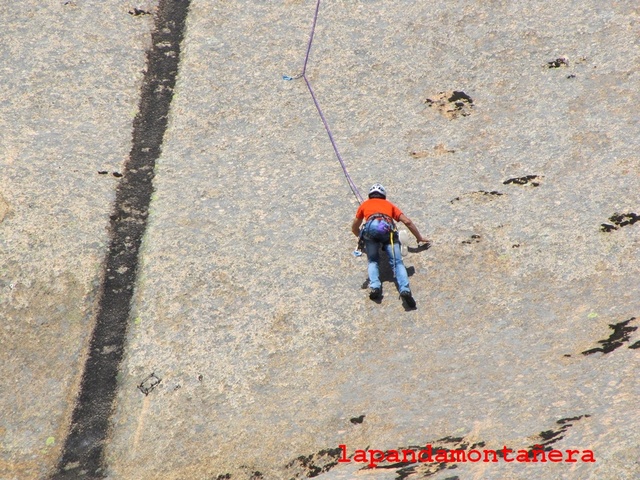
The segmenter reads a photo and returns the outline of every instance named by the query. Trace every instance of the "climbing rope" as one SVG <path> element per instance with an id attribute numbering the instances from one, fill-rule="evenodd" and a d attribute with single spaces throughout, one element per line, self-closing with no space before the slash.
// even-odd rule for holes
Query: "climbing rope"
<path id="1" fill-rule="evenodd" d="M 306 73 L 316 26 L 319 10 L 321 0 L 317 0 L 310 37 L 308 42 L 307 49 L 302 71 L 301 73 L 293 77 L 284 75 L 282 79 L 291 81 L 296 79 L 303 78 L 305 82 L 331 142 L 337 158 L 339 161 L 345 176 L 353 193 L 359 202 L 363 203 L 363 198 L 348 172 L 344 161 L 339 151 L 330 128 L 314 92 Z"/>

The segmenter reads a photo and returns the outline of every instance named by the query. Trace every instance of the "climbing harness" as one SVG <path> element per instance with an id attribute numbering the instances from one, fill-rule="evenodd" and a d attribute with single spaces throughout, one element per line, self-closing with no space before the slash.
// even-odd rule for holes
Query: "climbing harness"
<path id="1" fill-rule="evenodd" d="M 394 244 L 394 240 L 397 240 L 398 230 L 396 225 L 392 218 L 387 215 L 381 213 L 377 213 L 368 217 L 366 222 L 360 234 L 360 240 L 362 241 L 364 236 L 366 236 L 370 239 L 382 243 L 389 243 L 391 246 L 393 261 L 393 276 L 396 277 L 395 267 L 397 262 Z M 389 242 L 386 241 L 385 237 L 388 232 L 389 236 Z"/>
<path id="2" fill-rule="evenodd" d="M 387 233 L 392 237 L 398 231 L 395 223 L 392 218 L 385 214 L 381 213 L 377 213 L 371 215 L 368 217 L 363 229 L 364 234 L 373 240 L 387 243 L 384 238 Z"/>
<path id="3" fill-rule="evenodd" d="M 321 0 L 317 0 L 315 12 L 312 25 L 310 37 L 308 43 L 304 62 L 302 72 L 294 76 L 283 75 L 283 80 L 291 81 L 296 79 L 303 78 L 309 91 L 317 110 L 326 130 L 333 147 L 334 151 L 352 191 L 359 203 L 363 203 L 363 198 L 360 193 L 348 172 L 344 161 L 339 151 L 330 128 L 323 112 L 320 106 L 306 73 L 316 26 Z"/>

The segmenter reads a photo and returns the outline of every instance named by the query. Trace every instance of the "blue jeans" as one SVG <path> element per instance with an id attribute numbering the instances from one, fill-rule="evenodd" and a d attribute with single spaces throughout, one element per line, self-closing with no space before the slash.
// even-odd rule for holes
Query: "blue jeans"
<path id="1" fill-rule="evenodd" d="M 390 264 L 392 269 L 395 273 L 395 277 L 400 293 L 410 291 L 408 275 L 402 259 L 400 246 L 399 242 L 394 241 L 392 249 L 391 243 L 383 243 L 364 237 L 366 250 L 368 260 L 368 268 L 369 284 L 370 288 L 381 288 L 381 282 L 379 276 L 379 259 L 380 255 L 379 250 L 382 245 L 388 256 Z"/>

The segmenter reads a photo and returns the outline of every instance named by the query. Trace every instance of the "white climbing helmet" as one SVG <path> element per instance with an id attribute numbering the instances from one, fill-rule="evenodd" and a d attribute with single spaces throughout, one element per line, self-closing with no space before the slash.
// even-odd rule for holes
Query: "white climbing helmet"
<path id="1" fill-rule="evenodd" d="M 379 183 L 374 183 L 369 190 L 369 198 L 371 198 L 371 195 L 377 193 L 381 195 L 385 198 L 386 198 L 386 191 L 384 187 L 384 186 Z"/>

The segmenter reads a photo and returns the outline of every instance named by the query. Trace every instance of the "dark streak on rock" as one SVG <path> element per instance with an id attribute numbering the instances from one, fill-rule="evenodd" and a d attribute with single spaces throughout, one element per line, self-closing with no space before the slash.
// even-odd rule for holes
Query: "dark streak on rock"
<path id="1" fill-rule="evenodd" d="M 480 241 L 481 236 L 476 234 L 475 234 L 471 236 L 471 239 L 465 240 L 460 243 L 465 244 L 479 243 Z"/>
<path id="2" fill-rule="evenodd" d="M 338 465 L 342 452 L 340 448 L 322 450 L 315 454 L 298 457 L 286 465 L 286 469 L 299 469 L 293 473 L 291 479 L 308 478 L 314 477 L 326 472 Z M 383 470 L 395 470 L 396 476 L 394 480 L 402 480 L 415 476 L 415 478 L 425 478 L 430 477 L 445 469 L 454 469 L 459 468 L 455 462 L 421 462 L 401 461 L 393 463 L 377 463 L 374 469 Z M 453 459 L 448 454 L 455 450 L 469 451 L 486 447 L 485 442 L 481 441 L 470 443 L 462 437 L 447 436 L 437 440 L 432 445 L 430 441 L 422 445 L 411 445 L 384 451 L 384 457 L 388 458 L 392 450 L 400 455 L 403 450 L 412 450 L 417 456 L 419 451 L 424 449 L 426 445 L 431 445 L 433 458 L 435 459 L 438 451 L 447 451 L 447 459 Z M 587 414 L 574 417 L 560 419 L 555 423 L 562 426 L 555 430 L 546 430 L 537 435 L 543 440 L 525 449 L 531 459 L 534 451 L 548 451 L 552 449 L 551 445 L 563 438 L 562 434 L 572 427 L 574 422 L 591 416 Z M 503 449 L 495 449 L 496 454 L 500 459 L 504 457 Z M 360 471 L 372 470 L 370 466 L 366 465 Z M 361 450 L 368 451 L 370 447 L 368 446 Z M 402 458 L 406 460 L 411 460 L 410 456 Z M 459 477 L 448 477 L 452 479 Z"/>
<path id="3" fill-rule="evenodd" d="M 570 422 L 574 422 L 582 419 L 583 418 L 588 418 L 592 415 L 586 414 L 580 416 L 565 418 L 561 419 L 556 422 L 558 424 L 563 425 Z"/>
<path id="4" fill-rule="evenodd" d="M 285 469 L 301 469 L 301 471 L 295 472 L 293 478 L 313 478 L 334 468 L 338 463 L 342 451 L 339 447 L 332 449 L 326 449 L 310 455 L 304 456 L 300 456 L 285 465 Z"/>
<path id="5" fill-rule="evenodd" d="M 614 226 L 609 224 L 601 224 L 600 229 L 601 232 L 607 233 L 617 229 L 618 228 Z"/>
<path id="6" fill-rule="evenodd" d="M 581 352 L 584 355 L 590 355 L 599 352 L 606 354 L 611 352 L 622 346 L 625 343 L 629 341 L 629 338 L 632 332 L 636 331 L 639 328 L 635 326 L 627 326 L 630 322 L 634 321 L 636 317 L 633 317 L 628 320 L 614 324 L 610 324 L 609 327 L 614 331 L 608 339 L 598 341 L 598 343 L 602 344 L 602 347 L 598 347 Z"/>
<path id="7" fill-rule="evenodd" d="M 534 187 L 540 186 L 540 182 L 535 180 L 542 178 L 537 175 L 525 175 L 527 176 L 512 178 L 507 180 L 502 183 L 506 185 L 509 184 L 523 185 L 530 184 Z"/>
<path id="8" fill-rule="evenodd" d="M 463 441 L 464 439 L 464 437 L 455 437 L 447 436 L 437 440 L 439 442 L 454 443 L 458 443 Z"/>
<path id="9" fill-rule="evenodd" d="M 561 57 L 547 63 L 548 68 L 553 68 L 568 67 L 569 63 L 568 59 L 564 58 L 565 57 Z"/>
<path id="10" fill-rule="evenodd" d="M 638 341 L 628 347 L 630 349 L 639 349 L 640 347 L 640 341 Z"/>
<path id="11" fill-rule="evenodd" d="M 559 431 L 555 431 L 549 430 L 548 431 L 544 431 L 539 434 L 542 439 L 546 441 L 546 440 L 550 440 L 553 439 L 561 434 L 563 430 Z M 559 439 L 555 439 L 554 442 L 558 440 Z"/>
<path id="12" fill-rule="evenodd" d="M 631 213 L 621 214 L 614 214 L 609 220 L 611 221 L 619 227 L 623 227 L 627 225 L 632 225 L 640 220 L 640 216 L 632 212 Z"/>
<path id="13" fill-rule="evenodd" d="M 464 102 L 471 104 L 473 103 L 473 99 L 468 95 L 462 91 L 454 91 L 452 95 L 447 100 L 451 103 L 460 103 L 460 107 Z"/>
<path id="14" fill-rule="evenodd" d="M 603 232 L 609 232 L 625 226 L 634 224 L 640 220 L 640 216 L 635 213 L 632 212 L 623 214 L 616 213 L 608 219 L 615 225 L 605 224 L 601 224 L 600 230 Z"/>
<path id="15" fill-rule="evenodd" d="M 447 463 L 440 463 L 438 464 L 431 465 L 428 469 L 420 471 L 421 478 L 427 478 L 434 475 L 439 472 L 447 468 Z M 402 468 L 396 471 L 397 475 L 394 480 L 403 480 L 416 473 L 417 467 L 413 466 L 411 467 Z"/>
<path id="16" fill-rule="evenodd" d="M 453 204 L 456 201 L 460 201 L 464 196 L 468 196 L 481 194 L 483 196 L 494 196 L 494 197 L 506 195 L 498 191 L 488 191 L 480 190 L 480 191 L 468 193 L 455 198 L 449 202 Z"/>
<path id="17" fill-rule="evenodd" d="M 411 462 L 396 462 L 396 463 L 385 465 L 376 465 L 376 469 L 385 469 L 396 470 L 396 476 L 394 480 L 403 480 L 415 474 L 419 474 L 421 478 L 426 478 L 432 476 L 445 469 L 454 469 L 458 467 L 455 463 L 439 462 L 441 463 Z M 455 437 L 447 436 L 435 441 L 447 444 L 453 444 L 453 446 L 448 447 L 441 445 L 432 445 L 432 452 L 435 454 L 438 450 L 449 452 L 453 450 L 463 450 L 472 449 L 485 446 L 484 442 L 473 443 L 470 447 L 469 443 L 464 441 L 464 437 Z M 403 450 L 411 450 L 417 453 L 425 447 L 412 445 L 394 449 L 400 452 Z M 385 451 L 385 457 L 389 455 L 389 451 Z M 363 470 L 370 469 L 367 465 Z"/>
<path id="18" fill-rule="evenodd" d="M 117 377 L 123 356 L 128 321 L 138 266 L 139 249 L 146 229 L 148 212 L 152 194 L 155 163 L 161 151 L 179 65 L 179 54 L 190 0 L 160 0 L 151 41 L 152 48 L 147 51 L 147 70 L 143 81 L 138 115 L 133 122 L 132 147 L 129 157 L 125 163 L 122 181 L 118 184 L 115 203 L 110 225 L 110 242 L 104 265 L 104 274 L 95 325 L 75 407 L 73 412 L 68 436 L 63 447 L 54 480 L 73 479 L 97 479 L 106 476 L 103 454 L 118 384 Z M 169 56 L 158 45 L 170 44 L 175 55 Z"/>
<path id="19" fill-rule="evenodd" d="M 548 451 L 554 449 L 550 446 L 563 438 L 563 434 L 571 427 L 573 426 L 573 423 L 568 423 L 577 421 L 581 419 L 590 417 L 590 415 L 586 414 L 575 417 L 560 419 L 556 423 L 563 426 L 556 430 L 548 430 L 540 432 L 539 436 L 543 441 L 528 447 L 530 458 L 534 458 L 534 450 L 539 451 L 541 450 Z"/>
<path id="20" fill-rule="evenodd" d="M 151 12 L 136 8 L 134 8 L 128 12 L 129 14 L 133 16 L 149 15 L 152 13 Z"/>
<path id="21" fill-rule="evenodd" d="M 366 415 L 360 415 L 359 417 L 355 417 L 350 419 L 350 422 L 353 424 L 362 424 L 364 419 Z"/>

